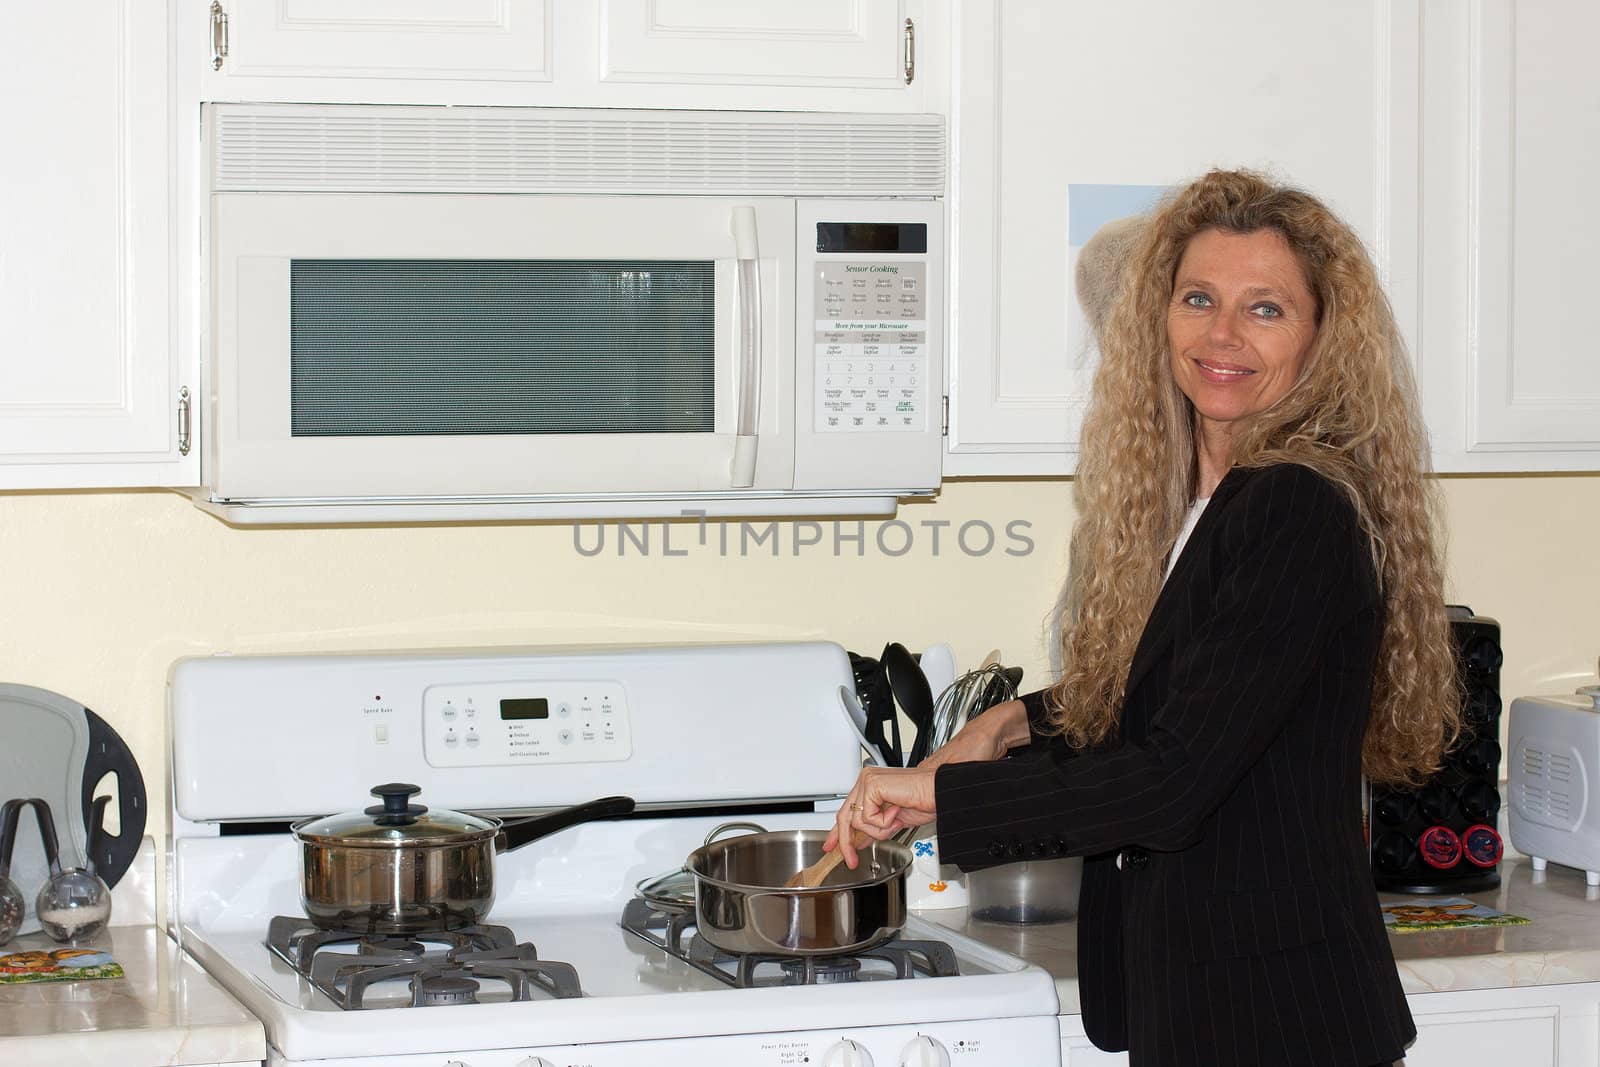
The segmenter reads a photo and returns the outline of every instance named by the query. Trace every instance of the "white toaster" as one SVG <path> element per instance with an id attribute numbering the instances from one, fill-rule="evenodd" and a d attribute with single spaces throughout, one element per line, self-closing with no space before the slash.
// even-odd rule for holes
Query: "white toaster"
<path id="1" fill-rule="evenodd" d="M 1509 715 L 1507 756 L 1509 804 L 1508 825 L 1512 847 L 1531 858 L 1534 871 L 1543 871 L 1549 861 L 1585 871 L 1587 885 L 1600 886 L 1600 809 L 1591 806 L 1591 778 L 1600 768 L 1600 686 L 1584 686 L 1572 696 L 1521 697 L 1513 701 Z"/>

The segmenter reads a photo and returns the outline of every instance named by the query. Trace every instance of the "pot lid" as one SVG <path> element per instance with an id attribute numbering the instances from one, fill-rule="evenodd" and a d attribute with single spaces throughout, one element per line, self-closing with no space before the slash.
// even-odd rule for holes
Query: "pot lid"
<path id="1" fill-rule="evenodd" d="M 327 816 L 296 825 L 293 830 L 299 840 L 322 844 L 386 847 L 435 844 L 463 843 L 497 833 L 501 825 L 498 820 L 442 809 L 430 810 L 426 805 L 411 803 L 410 798 L 421 792 L 419 786 L 403 783 L 389 783 L 372 788 L 371 793 L 384 802 L 358 812 L 347 812 Z"/>
<path id="2" fill-rule="evenodd" d="M 679 869 L 639 882 L 636 887 L 637 894 L 648 902 L 667 911 L 684 912 L 693 910 L 696 902 L 695 891 L 696 882 L 693 873 L 686 868 Z"/>

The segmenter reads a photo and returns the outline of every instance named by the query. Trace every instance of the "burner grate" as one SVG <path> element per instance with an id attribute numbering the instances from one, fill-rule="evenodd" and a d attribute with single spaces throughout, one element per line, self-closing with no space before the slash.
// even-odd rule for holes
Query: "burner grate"
<path id="1" fill-rule="evenodd" d="M 709 944 L 694 928 L 694 915 L 660 909 L 637 897 L 626 905 L 621 925 L 623 929 L 726 984 L 737 988 L 955 976 L 960 973 L 954 950 L 944 942 L 898 939 L 844 956 L 826 957 L 727 953 Z"/>
<path id="2" fill-rule="evenodd" d="M 374 1001 L 368 994 L 383 983 L 406 981 L 410 1006 L 439 1006 L 477 1003 L 483 981 L 504 985 L 513 1001 L 533 1000 L 541 992 L 556 1000 L 583 997 L 577 971 L 568 963 L 540 960 L 535 945 L 518 942 L 507 927 L 487 925 L 417 933 L 411 937 L 370 936 L 361 931 L 325 931 L 313 928 L 305 918 L 279 916 L 270 921 L 267 946 L 339 1007 L 349 1010 L 405 1005 L 392 999 Z M 330 951 L 330 946 L 348 947 L 354 951 Z"/>

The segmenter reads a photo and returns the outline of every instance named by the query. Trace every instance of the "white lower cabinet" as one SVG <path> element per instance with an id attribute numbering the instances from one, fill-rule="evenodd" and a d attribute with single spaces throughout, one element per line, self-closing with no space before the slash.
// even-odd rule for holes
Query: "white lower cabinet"
<path id="1" fill-rule="evenodd" d="M 1403 1061 L 1403 1067 L 1577 1067 L 1593 1067 L 1600 1062 L 1600 982 L 1410 995 L 1408 1000 L 1419 1035 Z M 1064 1067 L 1108 1067 L 1129 1062 L 1125 1053 L 1107 1053 L 1095 1048 L 1084 1034 L 1080 1016 L 1061 1016 L 1061 1056 Z"/>
<path id="2" fill-rule="evenodd" d="M 1414 995 L 1408 998 L 1419 1035 L 1405 1060 L 1405 1067 L 1487 1067 L 1514 1064 L 1518 1067 L 1591 1067 L 1600 1062 L 1600 983 L 1573 984 Z"/>
<path id="3" fill-rule="evenodd" d="M 1063 1067 L 1110 1067 L 1115 1064 L 1124 1067 L 1129 1063 L 1127 1053 L 1108 1053 L 1096 1048 L 1084 1034 L 1080 1015 L 1060 1016 L 1062 1040 L 1061 1059 Z"/>

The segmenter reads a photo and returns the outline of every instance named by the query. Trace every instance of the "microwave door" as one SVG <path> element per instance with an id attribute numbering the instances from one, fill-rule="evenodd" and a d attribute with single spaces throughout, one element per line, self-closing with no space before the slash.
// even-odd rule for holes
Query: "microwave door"
<path id="1" fill-rule="evenodd" d="M 783 413 L 794 376 L 794 207 L 792 201 L 677 197 L 290 194 L 216 194 L 213 198 L 212 436 L 206 480 L 219 499 L 735 495 L 786 491 L 793 486 L 794 433 Z"/>

